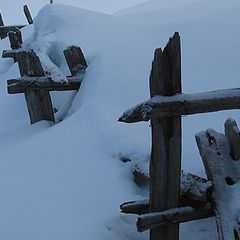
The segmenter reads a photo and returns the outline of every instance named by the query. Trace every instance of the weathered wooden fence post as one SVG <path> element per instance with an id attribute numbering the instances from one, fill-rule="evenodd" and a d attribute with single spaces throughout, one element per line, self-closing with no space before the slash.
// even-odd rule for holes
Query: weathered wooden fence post
<path id="1" fill-rule="evenodd" d="M 157 117 L 151 120 L 152 136 L 152 148 L 150 168 L 150 212 L 161 211 L 179 206 L 180 177 L 181 171 L 181 116 L 176 117 L 162 118 Z M 170 96 L 181 92 L 181 65 L 180 42 L 180 38 L 178 33 L 175 33 L 164 50 L 158 49 L 155 52 L 155 57 L 153 63 L 150 79 L 150 89 L 151 97 L 158 95 Z M 150 240 L 175 240 L 179 239 L 179 224 L 172 224 L 171 226 L 152 229 L 150 232 Z"/>
<path id="2" fill-rule="evenodd" d="M 27 106 L 29 112 L 30 118 L 30 120 L 32 124 L 41 120 L 46 120 L 50 121 L 55 122 L 52 104 L 49 92 L 48 90 L 36 90 L 32 89 L 28 88 L 30 89 L 26 89 L 24 93 L 25 95 Z M 40 77 L 45 75 L 40 61 L 36 54 L 32 51 L 19 51 L 21 52 L 17 52 L 17 61 L 19 65 L 20 73 L 23 78 L 23 76 L 36 77 Z"/>
<path id="3" fill-rule="evenodd" d="M 82 51 L 80 47 L 76 46 L 70 46 L 63 51 L 67 63 L 69 67 L 70 71 L 73 77 L 84 71 L 87 67 L 87 63 L 84 56 Z"/>
<path id="4" fill-rule="evenodd" d="M 33 24 L 33 20 L 29 9 L 27 5 L 24 5 L 23 10 L 29 24 Z"/>
<path id="5" fill-rule="evenodd" d="M 19 29 L 15 29 L 17 30 L 11 31 L 9 32 L 8 35 L 10 43 L 10 47 L 13 49 L 16 49 L 21 48 L 22 43 L 23 43 L 22 39 L 22 35 L 20 30 Z"/>

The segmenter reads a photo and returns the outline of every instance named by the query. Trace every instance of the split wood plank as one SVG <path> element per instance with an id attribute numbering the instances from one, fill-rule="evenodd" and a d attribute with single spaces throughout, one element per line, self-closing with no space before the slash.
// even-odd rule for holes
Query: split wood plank
<path id="1" fill-rule="evenodd" d="M 206 205 L 195 208 L 189 206 L 185 207 L 178 208 L 166 210 L 161 212 L 151 213 L 145 214 L 138 217 L 137 226 L 138 231 L 141 232 L 151 229 L 153 229 L 166 226 L 174 224 L 182 223 L 191 221 L 196 220 L 212 217 L 214 216 L 214 212 L 210 204 L 206 204 Z"/>
<path id="2" fill-rule="evenodd" d="M 82 51 L 80 47 L 76 46 L 71 46 L 64 50 L 64 55 L 70 70 L 72 76 L 75 76 L 84 72 L 87 67 L 87 63 L 84 56 Z"/>
<path id="3" fill-rule="evenodd" d="M 235 109 L 240 109 L 240 88 L 236 88 L 234 89 L 230 89 L 213 91 L 204 93 L 190 94 L 178 94 L 174 96 L 155 96 L 149 100 L 127 111 L 120 117 L 119 121 L 123 122 L 132 123 L 140 121 L 148 121 L 148 120 L 161 117 L 161 118 L 165 118 L 171 116 L 175 116 L 195 114 L 200 113 L 213 112 L 222 110 Z"/>
<path id="4" fill-rule="evenodd" d="M 231 151 L 226 136 L 215 131 L 209 128 L 207 131 L 196 134 L 196 139 L 200 154 L 202 158 L 206 171 L 208 178 L 213 182 L 212 206 L 215 212 L 218 231 L 219 240 L 233 240 L 239 239 L 240 229 L 239 218 L 240 220 L 239 209 L 235 209 L 234 205 L 232 202 L 234 199 L 234 192 L 240 191 L 240 186 L 238 182 L 240 178 L 240 161 L 234 161 L 231 157 Z"/>
<path id="5" fill-rule="evenodd" d="M 56 82 L 51 79 L 48 77 L 29 77 L 25 76 L 17 79 L 11 79 L 7 81 L 8 85 L 8 93 L 11 94 L 22 93 L 29 89 L 36 90 L 58 91 L 64 91 L 77 90 L 80 88 L 82 80 L 83 80 L 83 76 L 80 77 L 82 78 L 71 77 L 67 77 L 68 82 Z"/>
<path id="6" fill-rule="evenodd" d="M 24 92 L 27 105 L 30 118 L 31 124 L 33 124 L 39 121 L 44 120 L 55 122 L 52 104 L 49 92 L 46 90 L 38 90 L 28 89 Z M 21 76 L 40 77 L 44 76 L 44 72 L 40 61 L 35 52 L 31 51 L 20 51 L 18 52 L 17 53 L 17 60 L 19 67 Z"/>
<path id="7" fill-rule="evenodd" d="M 197 207 L 202 206 L 209 202 L 211 200 L 212 192 L 212 183 L 209 181 L 203 178 L 197 176 L 190 173 L 186 173 L 182 172 L 181 176 L 180 203 L 179 205 L 182 207 L 185 206 Z M 140 214 L 138 215 L 149 213 L 150 211 L 150 204 L 148 199 L 143 199 L 145 200 L 132 201 L 121 204 L 120 208 L 123 213 L 130 214 Z"/>
<path id="8" fill-rule="evenodd" d="M 152 137 L 152 146 L 150 166 L 150 212 L 162 211 L 167 209 L 179 207 L 180 184 L 181 166 L 181 117 L 176 116 L 165 119 L 159 117 L 151 121 Z M 175 33 L 173 37 L 169 39 L 168 43 L 164 50 L 156 49 L 150 79 L 150 94 L 152 98 L 155 95 L 171 96 L 181 92 L 181 64 L 180 41 L 180 37 L 178 33 Z M 157 240 L 161 239 L 170 240 L 179 240 L 179 224 L 175 223 L 170 226 L 151 229 L 150 234 L 150 240 Z"/>
<path id="9" fill-rule="evenodd" d="M 33 20 L 31 14 L 27 5 L 24 5 L 23 10 L 26 17 L 29 25 L 33 24 Z"/>

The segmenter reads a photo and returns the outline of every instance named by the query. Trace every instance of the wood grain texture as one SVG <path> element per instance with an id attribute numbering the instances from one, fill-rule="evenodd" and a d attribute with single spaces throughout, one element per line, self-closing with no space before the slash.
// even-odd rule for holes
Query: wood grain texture
<path id="1" fill-rule="evenodd" d="M 212 129 L 208 129 L 207 131 L 198 133 L 196 136 L 196 139 L 200 154 L 202 158 L 208 178 L 213 183 L 212 206 L 216 216 L 216 220 L 218 232 L 219 240 L 233 240 L 239 239 L 240 227 L 239 218 L 240 220 L 239 208 L 232 204 L 232 200 L 234 200 L 234 192 L 240 191 L 239 178 L 240 180 L 240 162 L 232 160 L 230 153 L 230 147 L 227 139 L 225 135 L 218 133 Z"/>
<path id="2" fill-rule="evenodd" d="M 240 88 L 236 88 L 234 89 L 229 89 L 213 91 L 204 93 L 190 94 L 178 94 L 174 96 L 155 96 L 149 100 L 140 104 L 133 108 L 127 111 L 120 117 L 119 121 L 123 122 L 132 123 L 140 121 L 148 121 L 155 118 L 166 118 L 170 116 L 174 116 L 187 115 L 210 112 L 214 112 L 223 110 L 236 109 L 240 109 Z"/>
<path id="3" fill-rule="evenodd" d="M 25 77 L 27 76 L 17 79 L 12 79 L 7 81 L 8 87 L 8 93 L 11 94 L 22 93 L 29 89 L 36 90 L 60 91 L 77 90 L 80 88 L 82 80 L 83 80 L 83 76 L 80 78 L 68 77 L 68 82 L 55 82 L 49 78 L 47 77 Z"/>
<path id="4" fill-rule="evenodd" d="M 153 212 L 179 207 L 180 182 L 181 166 L 181 117 L 171 117 L 166 119 L 160 118 L 152 119 L 151 123 L 152 135 L 152 146 L 150 166 L 150 211 Z M 156 49 L 150 79 L 150 94 L 152 98 L 155 95 L 171 96 L 181 92 L 181 64 L 180 41 L 179 33 L 175 33 L 168 43 L 164 50 Z M 179 224 L 172 224 L 171 226 L 154 228 L 150 232 L 150 240 L 157 240 L 161 239 L 170 240 L 179 240 Z"/>
<path id="5" fill-rule="evenodd" d="M 161 212 L 151 213 L 139 216 L 138 219 L 137 224 L 137 228 L 139 232 L 142 232 L 150 229 L 154 229 L 159 227 L 170 226 L 174 224 L 182 223 L 191 221 L 201 219 L 212 217 L 215 215 L 213 210 L 212 209 L 210 204 L 205 205 L 197 208 L 189 207 L 190 206 L 178 208 L 166 210 Z"/>
<path id="6" fill-rule="evenodd" d="M 71 46 L 64 50 L 64 55 L 67 63 L 69 67 L 70 71 L 73 77 L 74 76 L 75 76 L 82 72 L 84 72 L 87 67 L 87 63 L 84 56 L 82 51 L 80 47 L 76 46 Z"/>
<path id="7" fill-rule="evenodd" d="M 24 92 L 30 119 L 31 124 L 33 124 L 39 121 L 44 120 L 55 122 L 53 109 L 51 100 L 49 92 L 46 90 L 39 90 L 28 88 L 27 88 Z M 44 76 L 44 72 L 40 61 L 35 52 L 31 51 L 21 51 L 17 52 L 17 60 L 19 67 L 21 76 L 36 77 L 40 77 Z"/>

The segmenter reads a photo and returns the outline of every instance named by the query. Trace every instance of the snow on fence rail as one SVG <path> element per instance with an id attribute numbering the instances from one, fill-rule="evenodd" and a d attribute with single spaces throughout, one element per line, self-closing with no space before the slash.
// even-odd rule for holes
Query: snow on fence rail
<path id="1" fill-rule="evenodd" d="M 15 28 L 15 31 L 10 31 L 8 34 L 12 50 L 4 50 L 2 56 L 4 58 L 13 58 L 15 62 L 18 62 L 21 77 L 17 79 L 11 79 L 7 81 L 8 85 L 8 94 L 24 93 L 30 118 L 31 124 L 44 120 L 55 122 L 53 106 L 49 92 L 52 91 L 57 91 L 78 90 L 80 87 L 84 76 L 87 63 L 81 50 L 80 47 L 75 46 L 71 46 L 64 50 L 64 55 L 72 75 L 61 81 L 55 81 L 54 76 L 46 76 L 39 58 L 33 50 L 23 50 L 21 47 L 23 41 L 20 30 Z"/>
<path id="2" fill-rule="evenodd" d="M 219 240 L 225 239 L 228 240 L 239 239 L 240 216 L 238 214 L 239 209 L 232 207 L 232 211 L 226 210 L 230 207 L 229 200 L 229 193 L 232 193 L 234 188 L 240 192 L 240 188 L 238 182 L 240 178 L 240 172 L 239 163 L 235 160 L 240 158 L 240 137 L 239 130 L 236 124 L 233 120 L 228 120 L 225 124 L 225 135 L 220 135 L 211 130 L 197 134 L 196 137 L 200 153 L 204 162 L 208 178 L 213 184 L 206 200 L 196 206 L 192 206 L 192 199 L 188 197 L 183 204 L 182 198 L 184 194 L 180 195 L 180 191 L 183 187 L 181 175 L 181 115 L 209 112 L 231 109 L 236 109 L 240 108 L 240 89 L 231 89 L 205 93 L 184 95 L 181 90 L 181 65 L 180 36 L 176 32 L 164 49 L 156 49 L 155 52 L 150 78 L 150 93 L 151 99 L 125 112 L 119 119 L 119 121 L 128 123 L 151 120 L 152 140 L 152 147 L 150 165 L 149 183 L 150 187 L 149 200 L 128 202 L 121 205 L 122 212 L 140 214 L 137 224 L 137 227 L 140 232 L 150 229 L 150 240 L 179 240 L 179 223 L 198 219 L 211 217 L 215 215 L 217 222 Z M 189 178 L 184 182 L 188 187 L 193 188 Z M 145 181 L 147 174 L 143 174 Z M 138 177 L 142 175 L 138 173 Z M 232 190 L 229 189 L 230 184 Z"/>

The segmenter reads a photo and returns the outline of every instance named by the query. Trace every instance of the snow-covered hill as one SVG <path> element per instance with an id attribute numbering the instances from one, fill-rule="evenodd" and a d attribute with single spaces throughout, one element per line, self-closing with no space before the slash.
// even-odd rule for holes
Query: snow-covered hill
<path id="1" fill-rule="evenodd" d="M 113 15 L 108 15 L 78 8 L 55 4 L 45 6 L 34 20 L 34 26 L 23 28 L 24 48 L 33 49 L 42 57 L 48 55 L 64 74 L 69 74 L 62 52 L 65 47 L 73 44 L 81 46 L 89 65 L 84 81 L 78 93 L 52 93 L 53 103 L 59 110 L 57 118 L 62 121 L 55 125 L 45 122 L 41 122 L 30 126 L 23 94 L 8 95 L 6 91 L 6 79 L 19 77 L 17 64 L 5 59 L 0 59 L 0 150 L 1 154 L 0 169 L 0 238 L 8 240 L 49 239 L 54 240 L 85 239 L 114 240 L 147 239 L 147 234 L 138 234 L 135 228 L 135 217 L 120 215 L 119 205 L 125 201 L 146 197 L 146 191 L 140 189 L 133 183 L 131 169 L 138 162 L 146 162 L 150 154 L 150 129 L 148 123 L 122 124 L 117 122 L 118 117 L 128 108 L 147 99 L 149 95 L 148 80 L 154 49 L 158 47 L 164 47 L 168 39 L 175 31 L 179 31 L 182 39 L 183 85 L 184 92 L 195 92 L 239 86 L 240 36 L 238 29 L 240 3 L 235 0 L 228 2 L 214 0 L 210 2 L 189 0 L 180 2 L 172 1 L 168 4 L 163 1 L 154 0 L 137 6 L 123 10 Z M 238 120 L 238 111 L 223 112 L 184 118 L 184 134 L 183 169 L 203 175 L 203 168 L 195 146 L 194 133 L 209 127 L 221 130 L 225 119 L 230 116 Z M 215 227 L 214 220 L 205 220 L 197 223 L 183 224 L 181 230 L 181 238 L 185 240 L 206 238 L 215 239 Z M 8 39 L 3 39 L 0 43 L 0 50 L 9 49 Z M 131 162 L 124 163 L 119 159 L 123 157 L 131 158 Z"/>

